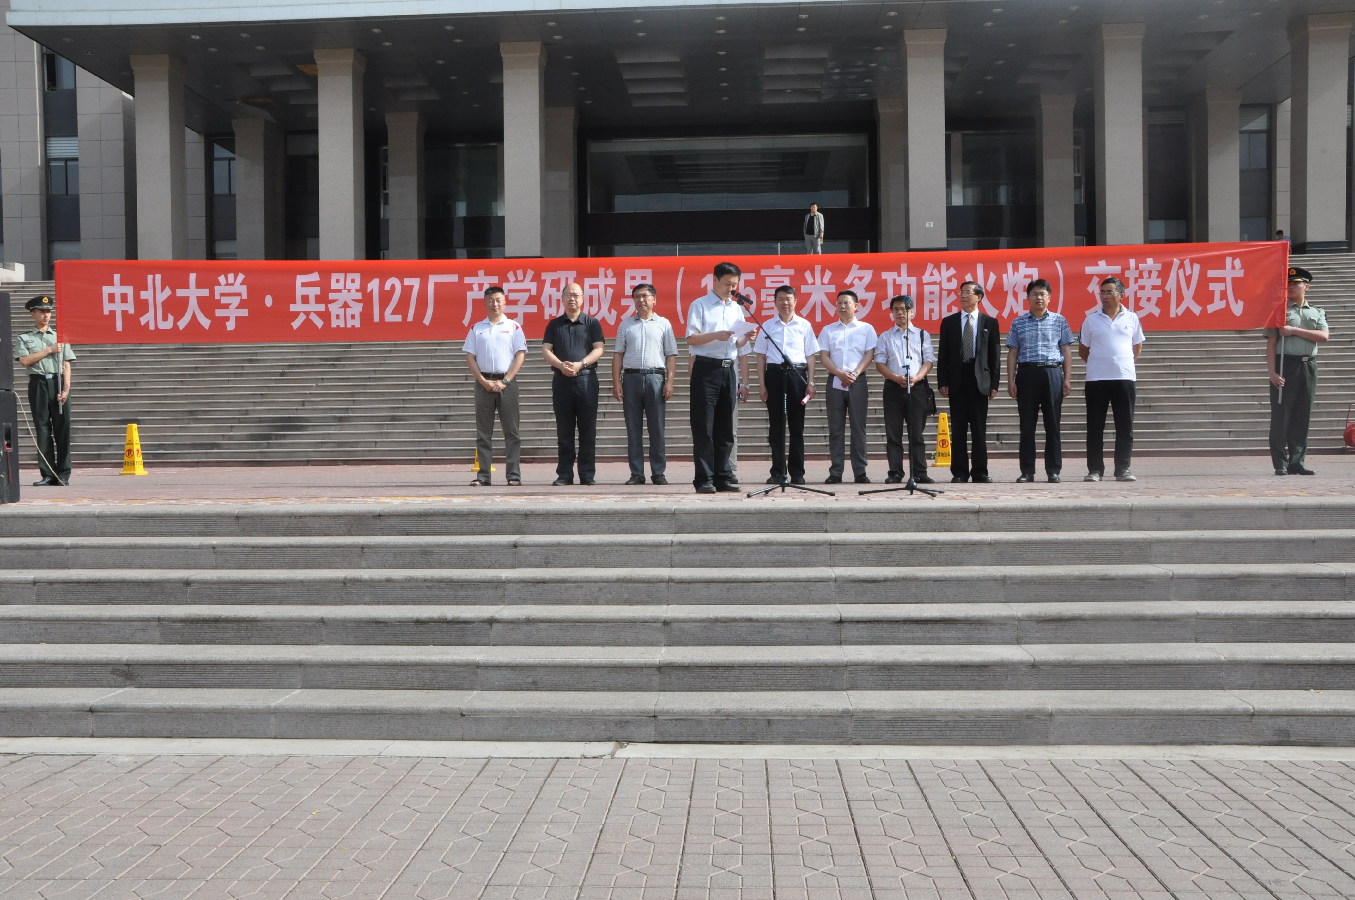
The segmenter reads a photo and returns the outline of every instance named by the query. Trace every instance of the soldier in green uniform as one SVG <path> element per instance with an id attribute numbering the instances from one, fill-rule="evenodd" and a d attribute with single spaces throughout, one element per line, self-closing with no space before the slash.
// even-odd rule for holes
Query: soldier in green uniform
<path id="1" fill-rule="evenodd" d="M 70 454 L 70 425 L 68 400 L 71 386 L 71 362 L 77 357 L 73 348 L 60 342 L 55 331 L 50 325 L 55 303 L 50 297 L 42 296 L 30 300 L 25 304 L 37 329 L 18 335 L 15 340 L 13 356 L 26 369 L 29 376 L 28 397 L 39 450 L 39 465 L 43 478 L 33 486 L 59 486 L 68 484 L 71 472 Z"/>
<path id="2" fill-rule="evenodd" d="M 1310 418 L 1317 384 L 1317 345 L 1330 339 L 1326 318 L 1322 309 L 1308 305 L 1306 295 L 1312 276 L 1308 270 L 1294 265 L 1288 269 L 1288 300 L 1285 326 L 1266 329 L 1271 411 L 1269 434 L 1269 442 L 1275 475 L 1313 475 L 1314 471 L 1304 466 Z"/>

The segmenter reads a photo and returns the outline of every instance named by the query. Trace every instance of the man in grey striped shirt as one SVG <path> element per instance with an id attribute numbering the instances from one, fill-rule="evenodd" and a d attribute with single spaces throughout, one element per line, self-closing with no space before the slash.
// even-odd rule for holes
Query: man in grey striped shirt
<path id="1" fill-rule="evenodd" d="M 626 485 L 644 485 L 644 441 L 643 426 L 647 423 L 650 441 L 650 467 L 653 484 L 666 485 L 665 425 L 666 403 L 672 396 L 675 376 L 677 348 L 674 330 L 667 319 L 654 313 L 656 290 L 652 284 L 640 283 L 632 290 L 636 314 L 622 321 L 618 331 L 612 361 L 614 398 L 622 402 L 627 432 L 630 475 Z"/>

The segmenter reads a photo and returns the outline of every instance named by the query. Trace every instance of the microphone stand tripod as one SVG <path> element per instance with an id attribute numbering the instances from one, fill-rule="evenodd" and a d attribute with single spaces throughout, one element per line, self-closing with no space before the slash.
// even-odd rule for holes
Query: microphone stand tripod
<path id="1" fill-rule="evenodd" d="M 877 493 L 908 491 L 910 495 L 916 492 L 922 493 L 934 498 L 945 491 L 937 489 L 930 489 L 918 486 L 912 473 L 911 459 L 909 465 L 909 474 L 905 483 L 899 486 L 864 490 L 858 492 L 858 496 Z M 905 330 L 905 348 L 903 364 L 904 368 L 903 374 L 906 384 L 905 388 L 906 408 L 910 413 L 912 409 L 910 371 L 908 359 L 908 336 Z M 911 440 L 911 427 L 907 420 L 909 415 L 905 414 L 904 427 Z"/>
<path id="2" fill-rule="evenodd" d="M 772 336 L 768 330 L 764 330 L 764 335 L 781 357 L 780 365 L 782 374 L 781 383 L 783 427 L 785 432 L 781 449 L 787 453 L 783 458 L 786 462 L 779 483 L 759 490 L 747 493 L 746 499 L 751 498 L 779 490 L 784 493 L 787 488 L 801 491 L 830 496 L 835 496 L 834 492 L 791 483 L 788 471 L 789 455 L 787 444 L 791 440 L 788 397 L 790 393 L 791 377 L 795 371 L 784 351 Z M 804 380 L 800 382 L 799 396 L 804 397 L 808 390 L 807 371 Z"/>

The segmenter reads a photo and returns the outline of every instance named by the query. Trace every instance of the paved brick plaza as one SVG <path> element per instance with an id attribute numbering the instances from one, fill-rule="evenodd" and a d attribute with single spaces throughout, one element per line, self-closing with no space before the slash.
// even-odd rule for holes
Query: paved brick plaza
<path id="1" fill-rule="evenodd" d="M 121 898 L 661 898 L 813 898 L 1283 898 L 1355 896 L 1355 770 L 1348 759 L 1168 759 L 1020 758 L 1010 759 L 456 758 L 384 756 L 124 755 L 1 755 L 0 897 Z"/>

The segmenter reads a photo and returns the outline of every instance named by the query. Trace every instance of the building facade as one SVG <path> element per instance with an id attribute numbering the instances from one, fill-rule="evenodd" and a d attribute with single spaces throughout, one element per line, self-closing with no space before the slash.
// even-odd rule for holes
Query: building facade
<path id="1" fill-rule="evenodd" d="M 1350 46 L 1355 0 L 1138 0 L 1132 3 L 1025 1 L 670 3 L 627 7 L 582 2 L 366 0 L 310 4 L 148 0 L 115 10 L 93 0 L 11 0 L 0 38 L 0 259 L 40 278 L 65 258 L 417 258 L 799 253 L 804 211 L 815 202 L 826 216 L 826 252 L 851 252 L 1266 239 L 1282 228 L 1300 250 L 1348 250 L 1351 229 Z"/>

